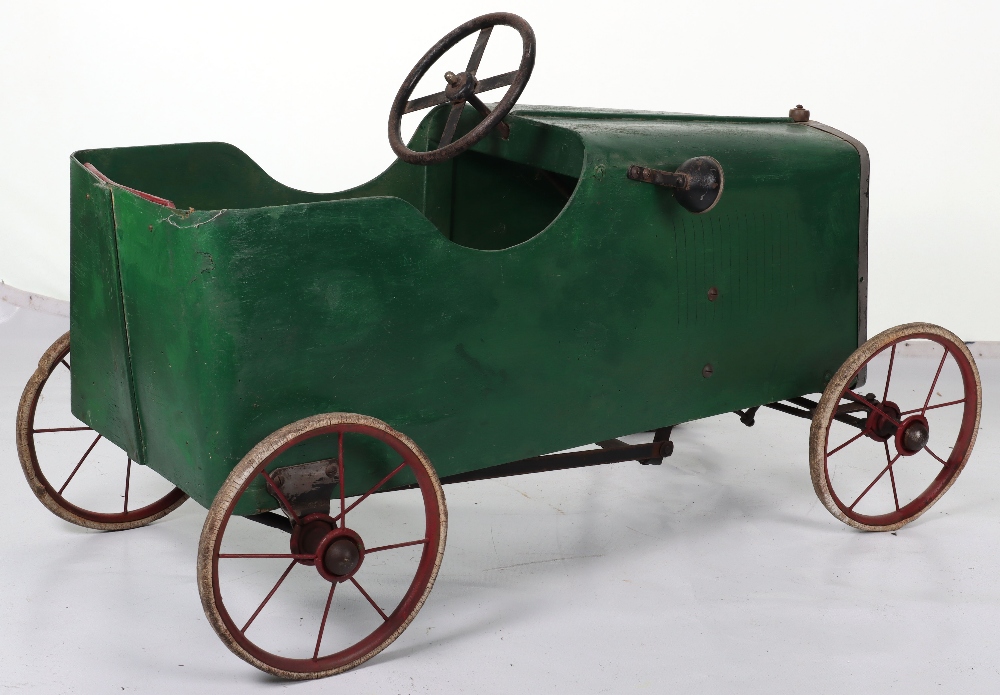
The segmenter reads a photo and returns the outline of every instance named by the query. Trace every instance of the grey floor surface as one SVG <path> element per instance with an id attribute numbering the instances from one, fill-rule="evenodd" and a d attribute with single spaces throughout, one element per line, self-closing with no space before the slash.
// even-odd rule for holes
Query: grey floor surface
<path id="1" fill-rule="evenodd" d="M 321 682 L 287 683 L 260 673 L 229 653 L 205 620 L 195 583 L 195 554 L 206 510 L 190 501 L 157 524 L 123 533 L 95 533 L 64 523 L 38 504 L 22 477 L 14 444 L 14 418 L 20 392 L 42 351 L 68 327 L 66 319 L 0 305 L 0 421 L 8 423 L 0 444 L 0 461 L 8 482 L 0 526 L 4 561 L 0 565 L 0 688 L 8 692 L 95 693 L 242 693 L 275 691 L 369 693 L 843 693 L 995 693 L 1000 691 L 1000 466 L 1000 413 L 992 396 L 1000 385 L 1000 360 L 981 360 L 985 399 L 980 436 L 970 464 L 950 492 L 930 512 L 894 535 L 860 533 L 835 520 L 815 498 L 807 468 L 807 422 L 765 411 L 750 430 L 730 414 L 684 425 L 675 430 L 676 453 L 659 468 L 629 463 L 445 487 L 450 511 L 448 546 L 440 575 L 427 603 L 410 628 L 383 653 L 352 672 Z"/>

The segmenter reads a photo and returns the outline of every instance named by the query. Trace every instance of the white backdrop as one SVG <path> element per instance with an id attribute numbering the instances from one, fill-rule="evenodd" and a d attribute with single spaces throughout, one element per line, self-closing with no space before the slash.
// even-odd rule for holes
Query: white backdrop
<path id="1" fill-rule="evenodd" d="M 738 115 L 784 115 L 796 103 L 804 103 L 815 119 L 850 133 L 868 146 L 872 157 L 869 333 L 910 320 L 941 322 L 968 340 L 1000 340 L 999 223 L 993 211 L 993 192 L 1000 188 L 1000 140 L 996 126 L 1000 53 L 994 34 L 1000 18 L 1000 4 L 991 1 L 879 2 L 686 1 L 571 3 L 448 1 L 359 3 L 319 2 L 45 2 L 17 3 L 7 0 L 0 11 L 0 281 L 57 298 L 68 298 L 68 155 L 76 149 L 219 139 L 238 145 L 280 181 L 299 188 L 326 191 L 348 188 L 375 176 L 393 160 L 385 135 L 388 109 L 399 83 L 422 53 L 450 29 L 480 13 L 503 10 L 519 13 L 534 26 L 539 58 L 521 103 L 607 107 Z M 481 74 L 514 61 L 502 41 L 491 43 Z"/>

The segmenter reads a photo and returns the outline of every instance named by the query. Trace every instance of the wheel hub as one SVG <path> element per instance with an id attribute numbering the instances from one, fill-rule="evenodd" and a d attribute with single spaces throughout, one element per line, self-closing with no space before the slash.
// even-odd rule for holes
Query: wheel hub
<path id="1" fill-rule="evenodd" d="M 336 576 L 346 576 L 353 572 L 357 567 L 360 561 L 360 552 L 357 546 L 348 538 L 339 538 L 328 545 L 324 553 L 323 560 L 324 566 L 328 572 Z"/>
<path id="2" fill-rule="evenodd" d="M 890 401 L 880 403 L 872 397 L 871 401 L 876 405 L 878 409 L 871 409 L 866 426 L 866 433 L 871 438 L 880 442 L 885 442 L 897 435 L 899 428 L 896 423 L 901 421 L 900 408 L 894 403 Z"/>
<path id="3" fill-rule="evenodd" d="M 337 525 L 334 519 L 324 514 L 310 514 L 301 519 L 301 523 L 295 525 L 290 542 L 290 549 L 293 554 L 302 555 L 315 555 L 326 536 L 336 529 Z M 297 562 L 308 565 L 314 564 L 313 559 L 301 559 Z"/>
<path id="4" fill-rule="evenodd" d="M 466 100 L 475 93 L 478 82 L 474 76 L 466 72 L 455 74 L 447 71 L 445 78 L 448 84 L 445 90 L 445 96 L 453 103 Z"/>
<path id="5" fill-rule="evenodd" d="M 923 416 L 915 415 L 902 422 L 896 437 L 897 450 L 901 456 L 913 455 L 925 448 L 929 441 L 929 424 Z"/>
<path id="6" fill-rule="evenodd" d="M 358 570 L 364 560 L 365 548 L 360 536 L 351 529 L 341 528 L 329 532 L 322 540 L 317 548 L 315 565 L 321 576 L 332 582 L 341 582 L 350 579 Z"/>

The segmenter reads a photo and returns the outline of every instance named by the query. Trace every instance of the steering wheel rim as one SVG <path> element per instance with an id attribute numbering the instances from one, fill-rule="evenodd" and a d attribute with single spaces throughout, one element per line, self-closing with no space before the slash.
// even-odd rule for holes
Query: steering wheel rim
<path id="1" fill-rule="evenodd" d="M 427 165 L 440 163 L 456 156 L 475 144 L 500 125 L 523 91 L 534 65 L 536 42 L 531 26 L 522 18 L 512 13 L 490 13 L 471 20 L 459 26 L 440 40 L 417 62 L 400 87 L 392 104 L 389 119 L 389 143 L 399 158 L 411 164 Z M 401 135 L 401 121 L 404 114 L 445 103 L 453 105 L 440 138 L 445 144 L 426 152 L 411 151 L 403 142 Z M 460 41 L 476 31 L 480 34 L 465 72 L 455 75 L 449 72 L 445 75 L 450 84 L 445 91 L 411 101 L 410 96 L 419 81 L 442 55 Z M 517 70 L 481 80 L 475 78 L 492 29 L 500 25 L 510 27 L 518 31 L 522 39 L 522 57 Z M 466 102 L 475 107 L 483 116 L 483 120 L 459 139 L 451 141 Z M 476 94 L 508 85 L 507 91 L 492 111 L 485 106 Z"/>

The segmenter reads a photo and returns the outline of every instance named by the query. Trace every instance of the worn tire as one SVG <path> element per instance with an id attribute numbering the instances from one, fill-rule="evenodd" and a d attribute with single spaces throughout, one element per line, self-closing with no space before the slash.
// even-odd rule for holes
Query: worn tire
<path id="1" fill-rule="evenodd" d="M 21 467 L 32 491 L 42 504 L 57 516 L 73 524 L 92 529 L 106 531 L 118 531 L 142 527 L 167 515 L 185 502 L 188 496 L 176 488 L 156 502 L 141 509 L 127 513 L 100 513 L 81 508 L 67 501 L 52 486 L 46 478 L 37 459 L 34 443 L 34 415 L 43 387 L 59 363 L 69 354 L 70 342 L 70 333 L 66 332 L 49 347 L 39 360 L 37 368 L 25 386 L 18 408 L 16 422 L 16 442 Z"/>
<path id="2" fill-rule="evenodd" d="M 353 668 L 373 657 L 394 641 L 412 621 L 424 603 L 433 586 L 444 552 L 447 528 L 447 508 L 439 479 L 430 462 L 414 442 L 382 421 L 367 416 L 347 413 L 328 413 L 305 418 L 281 428 L 257 444 L 234 468 L 218 492 L 209 510 L 200 539 L 197 563 L 197 578 L 202 604 L 209 622 L 227 647 L 235 654 L 257 668 L 278 677 L 298 680 L 324 678 Z M 339 425 L 358 425 L 378 430 L 395 439 L 408 449 L 426 472 L 438 510 L 437 547 L 429 549 L 428 573 L 422 579 L 418 594 L 409 603 L 413 606 L 390 633 L 350 661 L 317 670 L 305 670 L 287 667 L 288 662 L 305 660 L 284 659 L 253 646 L 245 646 L 234 634 L 233 623 L 223 605 L 216 567 L 223 532 L 237 501 L 251 482 L 282 447 L 313 430 L 334 427 Z M 250 648 L 258 650 L 258 655 L 251 654 Z"/>
<path id="3" fill-rule="evenodd" d="M 972 354 L 958 336 L 939 326 L 927 323 L 910 323 L 885 330 L 868 340 L 849 357 L 832 378 L 823 393 L 814 414 L 810 432 L 810 471 L 815 493 L 832 515 L 852 527 L 867 531 L 893 531 L 913 521 L 929 509 L 954 483 L 966 464 L 974 446 L 981 414 L 982 392 L 981 380 Z M 909 339 L 931 339 L 939 343 L 953 356 L 963 377 L 965 398 L 974 397 L 973 409 L 963 412 L 963 422 L 957 446 L 946 463 L 947 467 L 925 491 L 924 495 L 915 497 L 912 510 L 890 523 L 867 523 L 850 515 L 832 489 L 827 466 L 827 450 L 830 425 L 842 395 L 862 368 L 879 353 L 893 345 Z"/>

